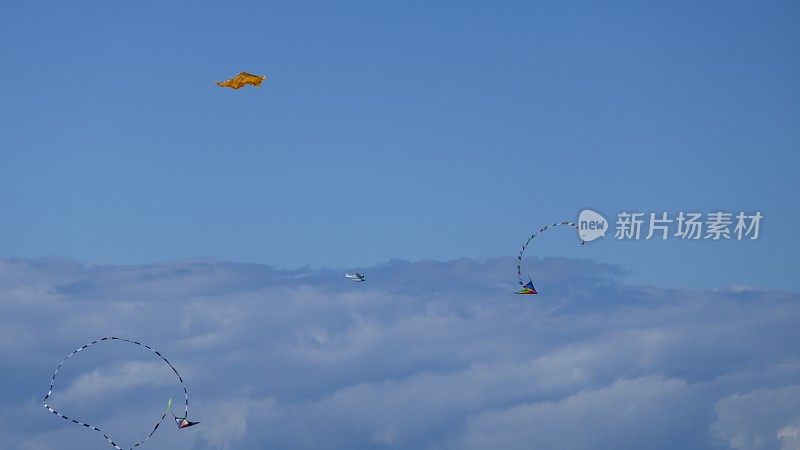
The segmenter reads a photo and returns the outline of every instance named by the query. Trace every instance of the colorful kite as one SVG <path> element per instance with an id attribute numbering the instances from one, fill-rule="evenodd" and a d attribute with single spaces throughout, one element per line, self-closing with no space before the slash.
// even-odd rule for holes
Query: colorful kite
<path id="1" fill-rule="evenodd" d="M 176 422 L 178 429 L 182 429 L 201 423 L 199 422 L 194 422 L 187 420 L 188 414 L 183 417 L 178 417 L 172 412 L 173 417 Z M 171 412 L 172 400 L 171 398 L 168 403 L 167 410 Z"/>
<path id="2" fill-rule="evenodd" d="M 66 360 L 85 349 L 93 345 L 106 340 L 123 341 L 148 349 L 156 355 L 168 365 L 176 375 L 183 389 L 185 398 L 185 416 L 182 418 L 177 418 L 173 412 L 173 416 L 178 424 L 178 428 L 185 428 L 200 423 L 186 420 L 188 416 L 188 392 L 181 376 L 175 368 L 160 352 L 149 346 L 139 342 L 117 337 L 103 337 L 87 344 L 74 351 L 64 358 L 58 365 L 53 374 L 48 392 L 44 398 L 43 404 L 46 409 L 64 419 L 93 430 L 103 435 L 110 444 L 117 450 L 122 450 L 124 449 L 114 442 L 111 437 L 97 427 L 79 421 L 71 418 L 57 411 L 47 404 L 48 398 L 52 395 L 54 383 L 58 372 L 66 361 Z M 139 442 L 130 447 L 131 450 L 141 445 L 151 437 L 153 436 L 161 423 L 166 417 L 168 412 L 171 412 L 172 402 L 171 398 L 168 403 L 167 411 L 162 416 L 155 424 L 149 435 Z"/>
<path id="3" fill-rule="evenodd" d="M 267 76 L 254 75 L 243 71 L 234 77 L 225 81 L 214 81 L 218 86 L 231 88 L 237 90 L 249 84 L 259 88 L 263 81 L 267 79 Z"/>
<path id="4" fill-rule="evenodd" d="M 201 422 L 193 422 L 189 421 L 184 417 L 185 418 L 174 417 L 174 421 L 175 420 L 179 430 L 180 429 L 181 429 L 189 427 L 197 424 Z"/>
<path id="5" fill-rule="evenodd" d="M 518 294 L 538 294 L 533 284 L 532 279 L 531 281 L 530 278 L 528 283 L 522 286 L 522 289 L 516 292 Z"/>
<path id="6" fill-rule="evenodd" d="M 522 289 L 516 292 L 518 294 L 539 294 L 534 287 L 532 280 L 529 278 L 528 283 L 524 283 L 522 277 L 521 267 L 523 255 L 529 244 L 531 244 L 532 240 L 545 231 L 560 226 L 568 226 L 573 228 L 577 231 L 579 230 L 576 223 L 568 221 L 563 221 L 545 226 L 532 235 L 522 247 L 519 253 L 517 266 L 518 282 Z M 585 242 L 582 240 L 580 242 L 582 246 Z"/>

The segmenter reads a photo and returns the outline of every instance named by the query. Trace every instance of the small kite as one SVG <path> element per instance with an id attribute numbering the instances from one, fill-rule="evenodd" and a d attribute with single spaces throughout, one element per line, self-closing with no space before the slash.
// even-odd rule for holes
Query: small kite
<path id="1" fill-rule="evenodd" d="M 178 429 L 183 429 L 197 424 L 201 422 L 193 422 L 189 421 L 186 417 L 178 417 L 172 412 L 173 417 L 176 422 Z M 168 403 L 167 411 L 171 412 L 172 400 L 171 398 Z"/>
<path id="2" fill-rule="evenodd" d="M 189 421 L 184 417 L 185 418 L 174 417 L 174 421 L 175 420 L 179 430 L 180 429 L 181 429 L 189 427 L 201 423 L 199 422 L 195 422 Z"/>
<path id="3" fill-rule="evenodd" d="M 521 267 L 523 255 L 529 244 L 531 244 L 532 240 L 542 233 L 550 229 L 552 229 L 558 226 L 568 226 L 573 228 L 577 231 L 579 231 L 577 224 L 570 221 L 563 221 L 545 226 L 532 235 L 522 247 L 517 258 L 518 260 L 517 266 L 518 284 L 523 288 L 516 292 L 518 294 L 539 294 L 534 287 L 532 280 L 529 278 L 528 283 L 524 283 L 522 277 Z M 580 240 L 581 245 L 585 244 L 584 240 Z"/>
<path id="4" fill-rule="evenodd" d="M 249 84 L 259 88 L 261 84 L 268 77 L 259 75 L 254 75 L 243 71 L 229 80 L 221 81 L 214 81 L 218 86 L 231 88 L 237 90 Z"/>
<path id="5" fill-rule="evenodd" d="M 117 337 L 103 337 L 84 345 L 71 353 L 67 356 L 59 363 L 52 376 L 49 390 L 44 398 L 43 403 L 44 407 L 50 412 L 64 419 L 95 431 L 99 433 L 117 450 L 124 450 L 107 434 L 97 427 L 71 418 L 57 411 L 47 404 L 47 400 L 51 397 L 56 377 L 66 360 L 89 347 L 103 341 L 124 341 L 147 349 L 155 354 L 169 366 L 176 375 L 184 391 L 185 403 L 185 417 L 179 418 L 172 414 L 175 419 L 179 429 L 188 427 L 196 424 L 200 422 L 191 422 L 186 419 L 188 416 L 188 392 L 181 376 L 175 368 L 160 352 L 145 344 L 135 341 Z M 168 412 L 171 412 L 172 404 L 172 398 L 168 403 L 167 410 L 155 424 L 152 430 L 147 437 L 130 447 L 131 450 L 141 445 L 154 435 L 161 423 L 166 417 Z"/>
<path id="6" fill-rule="evenodd" d="M 533 284 L 532 279 L 531 281 L 530 278 L 528 283 L 522 286 L 522 289 L 516 292 L 518 294 L 538 294 Z"/>

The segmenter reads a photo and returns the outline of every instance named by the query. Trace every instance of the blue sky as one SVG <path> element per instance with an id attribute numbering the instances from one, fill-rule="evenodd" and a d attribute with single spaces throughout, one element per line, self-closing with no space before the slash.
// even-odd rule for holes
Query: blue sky
<path id="1" fill-rule="evenodd" d="M 663 2 L 401 2 L 79 2 L 16 2 L 0 5 L 0 440 L 14 450 L 110 448 L 102 437 L 46 413 L 40 404 L 58 360 L 82 344 L 107 334 L 138 339 L 164 351 L 186 378 L 198 427 L 160 429 L 147 448 L 208 450 L 261 449 L 531 449 L 794 449 L 800 447 L 799 258 L 797 197 L 800 133 L 800 4 L 789 2 Z M 54 407 L 108 430 L 119 442 L 133 442 L 180 392 L 162 363 L 135 349 L 106 345 L 81 354 L 65 365 L 52 399 Z M 534 276 L 540 296 L 516 296 L 515 256 L 521 244 L 542 225 L 575 217 L 585 207 L 614 219 L 619 212 L 760 211 L 764 217 L 758 241 L 616 241 L 609 236 L 582 247 L 566 230 L 550 231 L 529 249 L 524 271 Z M 260 89 L 226 90 L 212 84 L 244 70 L 270 76 Z M 345 269 L 367 273 L 366 284 L 344 281 Z"/>
<path id="2" fill-rule="evenodd" d="M 94 3 L 18 2 L 4 5 L 0 17 L 0 91 L 5 107 L 0 110 L 0 256 L 65 256 L 91 263 L 138 263 L 199 257 L 264 263 L 285 267 L 370 265 L 398 257 L 412 260 L 513 255 L 528 234 L 547 222 L 573 217 L 586 206 L 612 216 L 621 211 L 762 211 L 765 217 L 760 241 L 712 243 L 600 242 L 590 248 L 573 247 L 573 240 L 541 242 L 538 255 L 584 257 L 628 266 L 634 282 L 682 287 L 717 287 L 734 284 L 796 290 L 799 245 L 793 234 L 797 223 L 798 161 L 800 8 L 795 3 L 671 2 L 663 4 L 530 2 L 274 3 L 244 1 L 231 5 L 189 2 Z M 271 77 L 261 90 L 224 91 L 211 83 L 244 69 Z"/>

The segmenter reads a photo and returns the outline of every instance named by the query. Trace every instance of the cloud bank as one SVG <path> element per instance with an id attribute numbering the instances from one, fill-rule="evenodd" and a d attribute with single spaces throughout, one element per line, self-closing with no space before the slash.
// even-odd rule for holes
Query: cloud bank
<path id="1" fill-rule="evenodd" d="M 93 338 L 111 335 L 138 339 L 159 348 L 183 374 L 189 388 L 192 418 L 204 423 L 182 431 L 168 425 L 146 444 L 149 449 L 547 449 L 797 449 L 800 439 L 800 294 L 752 290 L 741 286 L 712 290 L 682 290 L 624 284 L 625 269 L 588 260 L 532 259 L 525 265 L 536 274 L 540 296 L 515 296 L 512 258 L 409 262 L 396 260 L 374 267 L 350 268 L 367 274 L 367 283 L 348 283 L 339 269 L 279 270 L 268 266 L 207 260 L 181 261 L 137 266 L 89 266 L 62 259 L 0 259 L 0 442 L 9 449 L 110 449 L 102 437 L 46 413 L 40 404 L 58 360 Z M 182 398 L 174 376 L 152 356 L 124 343 L 109 343 L 70 359 L 59 376 L 52 404 L 109 431 L 118 441 L 131 442 L 145 434 L 170 398 Z"/>

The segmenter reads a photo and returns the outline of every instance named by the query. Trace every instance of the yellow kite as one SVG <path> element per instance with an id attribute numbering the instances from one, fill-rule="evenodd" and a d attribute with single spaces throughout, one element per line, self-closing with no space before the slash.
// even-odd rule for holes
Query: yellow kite
<path id="1" fill-rule="evenodd" d="M 231 79 L 224 81 L 215 81 L 216 84 L 221 87 L 228 87 L 234 89 L 239 89 L 248 84 L 259 87 L 263 81 L 268 78 L 265 76 L 254 75 L 243 71 Z"/>

